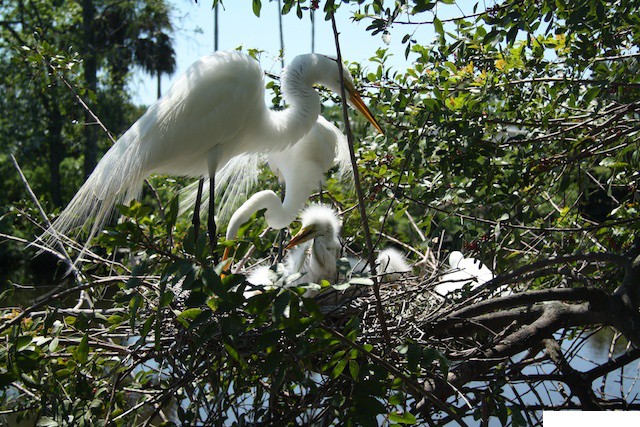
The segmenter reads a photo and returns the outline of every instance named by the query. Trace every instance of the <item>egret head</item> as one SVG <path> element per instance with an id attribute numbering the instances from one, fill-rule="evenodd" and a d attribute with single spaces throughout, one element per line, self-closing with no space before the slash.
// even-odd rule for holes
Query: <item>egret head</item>
<path id="1" fill-rule="evenodd" d="M 351 105 L 363 114 L 368 121 L 382 134 L 384 134 L 384 132 L 364 102 L 356 88 L 352 75 L 345 64 L 341 64 L 342 68 L 342 79 L 345 90 L 345 94 L 350 105 Z M 324 85 L 337 94 L 341 94 L 340 74 L 337 66 L 337 59 L 326 56 L 320 56 L 330 60 L 326 74 L 322 80 Z"/>
<path id="2" fill-rule="evenodd" d="M 288 249 L 310 240 L 321 237 L 332 239 L 337 239 L 341 226 L 340 220 L 336 211 L 332 208 L 326 205 L 320 204 L 312 204 L 301 213 L 301 220 L 302 226 L 300 230 L 290 241 L 286 248 Z"/>

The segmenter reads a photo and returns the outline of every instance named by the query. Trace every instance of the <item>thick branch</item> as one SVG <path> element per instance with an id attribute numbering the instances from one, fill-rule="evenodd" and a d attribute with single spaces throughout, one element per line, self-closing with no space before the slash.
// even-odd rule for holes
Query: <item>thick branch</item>
<path id="1" fill-rule="evenodd" d="M 585 374 L 574 369 L 565 358 L 558 342 L 554 339 L 544 339 L 545 351 L 556 366 L 558 370 L 562 375 L 562 382 L 568 385 L 573 395 L 579 399 L 584 409 L 589 410 L 597 410 L 601 408 L 591 386 L 591 382 Z"/>

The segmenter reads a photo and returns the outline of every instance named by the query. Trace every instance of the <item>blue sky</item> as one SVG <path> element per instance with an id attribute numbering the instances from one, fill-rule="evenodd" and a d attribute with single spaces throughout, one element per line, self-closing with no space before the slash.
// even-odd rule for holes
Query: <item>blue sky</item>
<path id="1" fill-rule="evenodd" d="M 241 46 L 245 49 L 253 48 L 266 51 L 260 57 L 263 69 L 279 75 L 281 66 L 278 56 L 280 46 L 278 24 L 278 7 L 276 1 L 263 0 L 261 15 L 259 19 L 253 14 L 250 1 L 227 0 L 219 12 L 219 50 L 231 50 Z M 197 4 L 192 0 L 169 0 L 174 8 L 174 47 L 176 51 L 177 70 L 174 75 L 164 77 L 162 82 L 163 92 L 196 59 L 213 51 L 213 13 L 210 0 L 200 0 Z M 340 42 L 343 59 L 349 61 L 364 62 L 374 55 L 378 48 L 388 47 L 393 54 L 393 65 L 399 68 L 405 68 L 404 48 L 400 41 L 408 31 L 416 31 L 416 36 L 424 43 L 430 41 L 433 37 L 432 25 L 412 26 L 398 26 L 391 28 L 391 42 L 387 47 L 379 34 L 375 36 L 365 30 L 371 21 L 352 22 L 350 18 L 357 5 L 347 7 L 342 5 L 336 16 L 337 27 L 340 33 Z M 311 52 L 311 25 L 308 13 L 300 20 L 293 11 L 283 17 L 285 56 L 287 62 L 298 54 Z M 336 55 L 335 46 L 331 23 L 325 20 L 322 11 L 317 11 L 316 23 L 315 52 Z M 135 103 L 148 105 L 154 102 L 156 95 L 156 80 L 138 71 L 131 86 Z"/>

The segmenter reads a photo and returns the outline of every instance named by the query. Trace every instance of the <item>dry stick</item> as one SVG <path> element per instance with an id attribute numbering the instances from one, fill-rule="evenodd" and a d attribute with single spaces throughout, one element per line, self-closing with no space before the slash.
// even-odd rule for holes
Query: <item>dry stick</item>
<path id="1" fill-rule="evenodd" d="M 53 229 L 52 225 L 34 193 L 31 188 L 18 163 L 13 154 L 10 155 L 12 161 L 32 200 L 38 209 L 40 214 L 45 222 L 48 228 L 52 230 L 52 234 L 60 250 L 60 257 L 65 263 L 74 276 L 78 284 L 82 285 L 84 281 L 80 271 L 76 268 L 66 250 L 55 230 Z M 78 302 L 74 308 L 80 308 L 83 300 L 87 301 L 90 307 L 94 305 L 93 304 L 88 294 L 82 289 Z"/>
<path id="2" fill-rule="evenodd" d="M 345 93 L 343 71 L 338 32 L 336 26 L 334 14 L 332 12 L 331 19 L 336 47 L 337 57 L 337 64 L 339 72 L 343 116 L 349 149 L 350 156 L 354 177 L 354 181 L 356 192 L 358 199 L 358 205 L 363 227 L 368 255 L 368 262 L 373 271 L 375 267 L 375 261 L 372 241 L 364 202 L 355 153 L 352 133 L 350 127 Z M 381 300 L 378 281 L 376 277 L 372 277 L 373 283 L 373 289 L 376 301 L 376 309 L 382 332 L 386 345 L 390 345 L 391 339 L 388 330 Z"/>
<path id="3" fill-rule="evenodd" d="M 87 283 L 75 287 L 64 290 L 53 295 L 49 298 L 45 300 L 36 303 L 26 309 L 18 315 L 10 320 L 0 325 L 0 333 L 4 331 L 14 325 L 18 323 L 24 318 L 34 311 L 40 308 L 45 305 L 52 300 L 59 300 L 63 298 L 68 295 L 78 291 L 82 291 L 93 287 L 99 285 L 95 283 Z"/>

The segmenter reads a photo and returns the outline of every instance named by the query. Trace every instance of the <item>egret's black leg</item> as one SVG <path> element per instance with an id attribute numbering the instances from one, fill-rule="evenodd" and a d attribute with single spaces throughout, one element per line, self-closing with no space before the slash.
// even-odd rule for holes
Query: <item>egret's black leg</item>
<path id="1" fill-rule="evenodd" d="M 208 231 L 211 250 L 214 255 L 214 262 L 217 263 L 217 260 L 214 253 L 217 243 L 217 231 L 215 221 L 215 199 L 214 195 L 215 185 L 215 174 L 211 174 L 210 177 L 209 200 L 208 225 Z"/>
<path id="2" fill-rule="evenodd" d="M 283 249 L 284 245 L 285 233 L 286 232 L 285 228 L 281 228 L 278 234 L 278 248 L 277 253 L 276 262 L 281 262 L 283 257 Z M 285 194 L 285 183 L 283 183 L 283 188 L 282 186 L 280 197 L 281 195 L 281 200 L 284 200 Z"/>
<path id="3" fill-rule="evenodd" d="M 198 187 L 192 222 L 194 233 L 194 242 L 197 242 L 199 234 L 200 224 L 200 212 L 202 196 L 204 182 L 204 178 L 200 178 L 198 185 Z"/>

